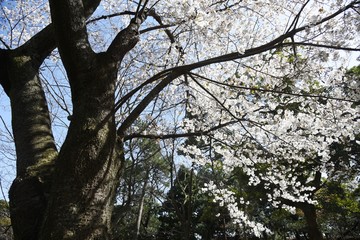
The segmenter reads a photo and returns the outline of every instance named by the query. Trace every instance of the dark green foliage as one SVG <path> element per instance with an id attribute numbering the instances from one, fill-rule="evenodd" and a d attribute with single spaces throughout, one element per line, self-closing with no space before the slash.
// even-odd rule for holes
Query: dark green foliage
<path id="1" fill-rule="evenodd" d="M 183 240 L 187 239 L 191 240 L 200 239 L 206 240 L 215 239 L 228 239 L 234 232 L 231 226 L 230 220 L 226 208 L 220 206 L 214 202 L 212 197 L 205 193 L 201 192 L 201 188 L 208 173 L 200 170 L 196 174 L 195 171 L 182 166 L 178 171 L 174 185 L 169 191 L 166 199 L 159 212 L 159 219 L 161 223 L 157 236 L 158 240 Z"/>
<path id="2" fill-rule="evenodd" d="M 335 182 L 327 182 L 325 186 L 320 190 L 317 196 L 320 206 L 319 219 L 323 229 L 324 234 L 332 239 L 348 239 L 346 238 L 357 239 L 360 237 L 360 186 L 355 187 L 348 184 L 343 184 L 333 181 Z"/>
<path id="3" fill-rule="evenodd" d="M 169 191 L 165 200 L 159 212 L 159 219 L 161 223 L 157 237 L 159 239 L 172 239 L 176 240 L 185 239 L 188 237 L 191 239 L 195 239 L 193 233 L 194 217 L 193 219 L 194 208 L 192 200 L 193 200 L 193 195 L 197 191 L 192 187 L 194 187 L 192 175 L 193 173 L 188 170 L 184 167 L 180 167 L 178 171 L 176 179 L 174 184 Z"/>
<path id="4" fill-rule="evenodd" d="M 162 198 L 163 190 L 167 184 L 169 177 L 169 168 L 168 164 L 161 153 L 159 143 L 152 140 L 144 139 L 130 141 L 128 145 L 128 157 L 124 167 L 123 179 L 121 180 L 117 195 L 117 202 L 113 211 L 112 222 L 113 227 L 112 238 L 117 240 L 138 239 L 154 239 L 156 233 L 158 228 L 159 222 L 157 218 L 157 214 L 160 203 L 159 202 Z M 138 230 L 138 222 L 140 216 L 140 224 Z"/>

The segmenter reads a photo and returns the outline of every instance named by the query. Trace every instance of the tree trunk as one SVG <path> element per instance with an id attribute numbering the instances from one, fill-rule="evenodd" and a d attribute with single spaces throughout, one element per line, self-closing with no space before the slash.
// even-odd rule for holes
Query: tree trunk
<path id="1" fill-rule="evenodd" d="M 304 213 L 308 228 L 308 231 L 310 240 L 322 240 L 323 238 L 323 236 L 320 230 L 319 226 L 317 222 L 316 209 L 314 205 L 310 204 L 303 204 L 301 208 L 301 209 Z"/>
<path id="2" fill-rule="evenodd" d="M 38 75 L 40 66 L 46 58 L 56 46 L 56 41 L 54 36 L 53 25 L 50 24 L 24 44 L 13 50 L 6 50 L 0 49 L 0 83 L 10 99 L 12 112 L 12 126 L 17 157 L 16 161 L 17 173 L 16 178 L 11 186 L 9 193 L 11 221 L 15 239 L 38 239 L 50 192 L 54 164 L 58 154 L 53 136 L 51 130 L 51 123 L 45 95 Z M 88 17 L 92 14 L 99 4 L 100 0 L 84 0 L 85 10 L 85 16 Z"/>
<path id="3" fill-rule="evenodd" d="M 302 210 L 304 214 L 307 225 L 309 237 L 310 240 L 323 240 L 323 236 L 317 221 L 316 207 L 312 204 L 311 204 L 304 202 L 294 202 L 287 199 L 281 199 L 282 202 L 287 205 L 295 207 Z M 317 174 L 316 180 L 319 181 L 318 179 L 320 178 L 321 174 Z"/>
<path id="4" fill-rule="evenodd" d="M 40 239 L 110 239 L 110 224 L 115 192 L 118 182 L 123 153 L 121 135 L 117 142 L 114 107 L 115 103 L 115 87 L 118 68 L 123 57 L 138 41 L 138 31 L 139 25 L 137 21 L 133 21 L 115 37 L 107 52 L 96 54 L 91 48 L 87 34 L 84 2 L 80 0 L 49 0 L 50 8 L 60 55 L 68 76 L 71 89 L 73 108 L 73 114 L 65 141 L 61 149 L 55 166 L 54 179 L 51 194 L 42 228 Z"/>
<path id="5" fill-rule="evenodd" d="M 15 50 L 0 50 L 0 83 L 11 100 L 13 129 L 17 156 L 17 176 L 10 190 L 10 210 L 15 239 L 109 239 L 108 235 L 114 195 L 118 180 L 120 168 L 123 157 L 121 134 L 117 142 L 114 112 L 114 97 L 116 76 L 119 64 L 124 56 L 138 41 L 139 21 L 134 21 L 116 37 L 106 53 L 95 54 L 88 43 L 85 20 L 98 6 L 100 0 L 69 0 L 65 1 L 50 1 L 53 23 L 31 38 L 27 43 Z M 41 82 L 38 76 L 39 68 L 43 61 L 56 46 L 59 42 L 59 50 L 68 75 L 72 94 L 73 115 L 67 137 L 58 155 L 51 130 L 49 113 Z"/>
<path id="6" fill-rule="evenodd" d="M 116 187 L 118 182 L 121 163 L 119 156 L 119 150 L 116 144 L 116 130 L 114 112 L 114 99 L 116 72 L 117 68 L 112 64 L 100 64 L 103 60 L 97 56 L 91 69 L 82 69 L 73 73 L 71 81 L 77 84 L 72 87 L 73 101 L 73 114 L 67 137 L 60 151 L 55 170 L 53 187 L 46 217 L 42 231 L 41 239 L 109 239 L 110 221 Z"/>
<path id="7" fill-rule="evenodd" d="M 51 176 L 54 162 L 57 156 L 57 152 L 52 133 L 50 119 L 45 97 L 34 61 L 30 56 L 23 53 L 18 54 L 19 51 L 9 51 L 5 59 L 7 70 L 6 76 L 1 76 L 8 82 L 6 91 L 10 99 L 12 110 L 12 125 L 15 143 L 17 158 L 17 174 L 9 192 L 11 220 L 15 239 L 37 239 L 47 202 L 50 189 Z"/>
<path id="8" fill-rule="evenodd" d="M 137 240 L 139 238 L 140 232 L 141 223 L 143 212 L 144 203 L 145 199 L 146 187 L 147 187 L 148 179 L 149 172 L 146 173 L 146 178 L 144 182 L 142 191 L 141 196 L 140 204 L 138 212 L 137 222 L 136 227 L 136 235 L 135 240 Z"/>
<path id="9" fill-rule="evenodd" d="M 192 215 L 193 209 L 192 205 L 193 191 L 193 172 L 194 172 L 193 168 L 191 168 L 188 185 L 188 202 L 184 205 L 188 207 L 184 210 L 188 212 L 185 213 L 185 217 L 184 232 L 184 239 L 188 239 L 187 240 L 191 239 L 192 233 Z"/>

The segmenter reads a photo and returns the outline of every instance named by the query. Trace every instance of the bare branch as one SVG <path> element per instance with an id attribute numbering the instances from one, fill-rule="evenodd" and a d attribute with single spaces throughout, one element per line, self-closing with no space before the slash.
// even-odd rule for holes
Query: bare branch
<path id="1" fill-rule="evenodd" d="M 321 48 L 325 48 L 337 50 L 352 51 L 356 52 L 360 51 L 360 48 L 345 47 L 332 45 L 320 44 L 316 43 L 300 42 L 287 42 L 289 43 L 284 43 L 280 44 L 284 47 L 285 46 L 309 46 Z"/>
<path id="2" fill-rule="evenodd" d="M 129 11 L 123 11 L 125 12 L 116 13 L 107 15 L 103 15 L 99 17 L 93 18 L 87 21 L 86 24 L 89 24 L 100 20 L 107 19 L 120 16 L 129 15 L 135 15 L 135 12 Z"/>
<path id="3" fill-rule="evenodd" d="M 202 76 L 196 73 L 191 73 L 191 74 L 210 82 L 214 84 L 228 87 L 233 88 L 247 90 L 251 91 L 266 92 L 280 94 L 293 96 L 302 97 L 317 98 L 341 101 L 356 103 L 360 102 L 358 101 L 357 101 L 349 99 L 338 98 L 326 96 L 307 94 L 295 93 L 291 93 L 272 89 L 252 88 L 253 87 L 238 86 L 216 81 L 212 79 Z"/>
<path id="4" fill-rule="evenodd" d="M 184 70 L 186 69 L 180 69 L 172 72 L 153 88 L 144 98 L 135 108 L 123 122 L 120 126 L 117 131 L 118 136 L 123 136 L 125 131 L 137 118 L 153 99 L 172 81 L 185 73 Z"/>
<path id="5" fill-rule="evenodd" d="M 86 10 L 82 0 L 67 0 L 63 1 L 49 0 L 50 6 L 52 22 L 54 26 L 58 44 L 59 52 L 62 58 L 64 64 L 70 75 L 74 71 L 79 68 L 82 68 L 90 65 L 95 54 L 90 45 L 88 38 L 86 26 L 86 17 L 85 12 Z M 101 0 L 96 0 L 97 4 L 99 4 Z M 92 9 L 96 9 L 97 5 L 96 6 Z"/>
<path id="6" fill-rule="evenodd" d="M 130 140 L 135 138 L 139 138 L 158 139 L 169 139 L 180 138 L 198 136 L 202 136 L 207 135 L 214 131 L 225 127 L 239 122 L 237 121 L 231 121 L 226 123 L 220 124 L 209 129 L 201 131 L 189 132 L 183 133 L 163 134 L 155 135 L 157 134 L 134 134 L 126 135 L 124 138 L 125 141 Z"/>
<path id="7" fill-rule="evenodd" d="M 168 25 L 160 25 L 151 27 L 144 29 L 139 32 L 140 34 L 144 34 L 144 33 L 159 29 L 162 29 L 175 26 L 176 25 L 170 24 L 166 24 Z M 173 41 L 172 42 L 173 44 Z"/>
<path id="8" fill-rule="evenodd" d="M 10 50 L 11 49 L 9 45 L 1 38 L 0 37 L 0 42 L 5 46 L 7 50 Z"/>
<path id="9" fill-rule="evenodd" d="M 153 17 L 159 24 L 161 26 L 165 26 L 162 21 L 161 16 L 156 13 L 155 9 L 153 9 L 149 11 L 149 16 Z M 165 29 L 165 32 L 169 38 L 172 44 L 173 43 L 175 42 L 175 39 L 173 35 L 169 29 Z"/>
<path id="10" fill-rule="evenodd" d="M 311 0 L 307 0 L 303 5 L 295 17 L 293 21 L 290 25 L 287 31 L 285 32 L 289 32 L 291 29 L 295 29 L 299 20 L 300 16 L 302 12 L 306 6 L 310 1 Z"/>

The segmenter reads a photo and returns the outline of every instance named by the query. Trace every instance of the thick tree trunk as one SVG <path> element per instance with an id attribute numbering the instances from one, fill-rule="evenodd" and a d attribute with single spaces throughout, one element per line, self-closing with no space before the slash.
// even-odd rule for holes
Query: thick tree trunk
<path id="1" fill-rule="evenodd" d="M 116 132 L 114 120 L 114 92 L 117 69 L 119 63 L 123 57 L 137 42 L 139 23 L 135 21 L 124 31 L 120 32 L 109 49 L 106 59 L 102 58 L 105 54 L 94 54 L 87 40 L 85 21 L 98 6 L 101 0 L 69 0 L 67 1 L 51 1 L 53 13 L 58 25 L 51 24 L 33 37 L 22 46 L 15 50 L 0 50 L 0 83 L 10 98 L 13 113 L 12 120 L 17 156 L 17 177 L 10 189 L 10 210 L 15 239 L 106 239 L 109 226 L 113 197 L 117 183 L 119 170 L 121 165 L 116 147 Z M 62 44 L 59 48 L 68 74 L 72 92 L 74 112 L 68 135 L 58 158 L 51 130 L 50 119 L 45 97 L 38 75 L 40 64 L 56 46 L 55 33 L 57 33 L 57 40 Z"/>
<path id="2" fill-rule="evenodd" d="M 52 134 L 49 114 L 44 94 L 35 64 L 31 57 L 22 53 L 18 55 L 18 51 L 8 51 L 5 61 L 7 69 L 6 75 L 4 79 L 8 81 L 6 90 L 11 102 L 12 112 L 12 125 L 15 143 L 17 158 L 17 175 L 12 185 L 9 193 L 11 220 L 15 239 L 37 239 L 38 234 L 43 217 L 47 202 L 47 197 L 50 190 L 51 175 L 54 162 L 57 156 L 57 152 Z"/>
<path id="3" fill-rule="evenodd" d="M 74 83 L 72 87 L 73 101 L 73 114 L 67 137 L 61 149 L 56 163 L 53 186 L 45 220 L 40 239 L 109 239 L 108 233 L 110 229 L 110 223 L 115 191 L 119 177 L 121 162 L 116 143 L 116 129 L 114 115 L 114 98 L 116 74 L 117 69 L 115 64 L 100 64 L 101 59 L 97 56 L 91 69 L 81 69 L 77 72 L 72 73 L 70 81 Z"/>
<path id="4" fill-rule="evenodd" d="M 116 131 L 114 107 L 115 102 L 114 98 L 116 77 L 119 64 L 123 56 L 116 57 L 124 48 L 115 48 L 117 52 L 94 54 L 87 37 L 84 2 L 80 0 L 66 0 L 62 1 L 50 0 L 51 15 L 55 30 L 55 34 L 58 41 L 58 49 L 68 76 L 72 94 L 73 114 L 66 139 L 60 151 L 55 167 L 53 186 L 42 229 L 40 239 L 109 239 L 111 215 L 116 187 L 118 182 L 121 163 L 116 143 Z M 120 38 L 120 45 L 123 46 L 124 40 Z M 134 34 L 138 32 L 128 31 Z"/>

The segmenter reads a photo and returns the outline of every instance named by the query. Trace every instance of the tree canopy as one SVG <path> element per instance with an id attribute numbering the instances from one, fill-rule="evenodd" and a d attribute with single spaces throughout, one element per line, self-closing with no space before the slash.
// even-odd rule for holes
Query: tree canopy
<path id="1" fill-rule="evenodd" d="M 259 217 L 267 209 L 274 214 L 278 211 L 286 211 L 298 216 L 297 211 L 302 211 L 310 239 L 322 240 L 321 224 L 342 215 L 355 226 L 357 190 L 353 186 L 359 182 L 359 100 L 359 67 L 348 64 L 360 50 L 360 1 L 346 0 L 317 1 L 183 0 L 166 1 L 158 0 L 121 1 L 81 0 L 40 0 L 18 1 L 2 0 L 0 4 L 0 70 L 1 98 L 10 100 L 10 107 L 3 103 L 4 109 L 11 109 L 11 123 L 1 115 L 1 152 L 16 162 L 16 175 L 9 192 L 11 221 L 15 239 L 112 239 L 114 214 L 123 220 L 131 215 L 114 200 L 126 192 L 122 199 L 138 199 L 129 205 L 136 218 L 136 234 L 139 238 L 143 216 L 161 205 L 164 210 L 171 201 L 173 207 L 199 212 L 208 210 L 199 207 L 207 200 L 187 202 L 186 196 L 196 196 L 200 190 L 220 206 L 219 211 L 227 211 L 225 221 L 248 230 L 257 238 L 274 234 L 268 217 Z M 176 214 L 185 239 L 189 239 L 195 223 L 188 212 Z M 192 181 L 180 192 L 183 185 L 172 181 L 183 182 L 196 171 L 211 171 L 192 192 Z M 171 185 L 161 182 L 158 187 L 169 190 L 163 204 L 154 200 L 157 196 L 149 185 L 161 181 L 161 177 L 168 178 Z M 335 201 L 327 219 L 318 218 L 317 213 L 327 209 L 327 197 L 336 199 L 342 195 L 347 201 Z M 181 162 L 193 168 L 188 172 L 178 167 Z M 260 200 L 251 207 L 246 207 L 249 200 L 255 202 L 255 197 Z M 176 204 L 171 194 L 180 194 Z M 16 155 L 9 150 L 13 141 Z M 253 197 L 249 191 L 259 191 Z"/>

